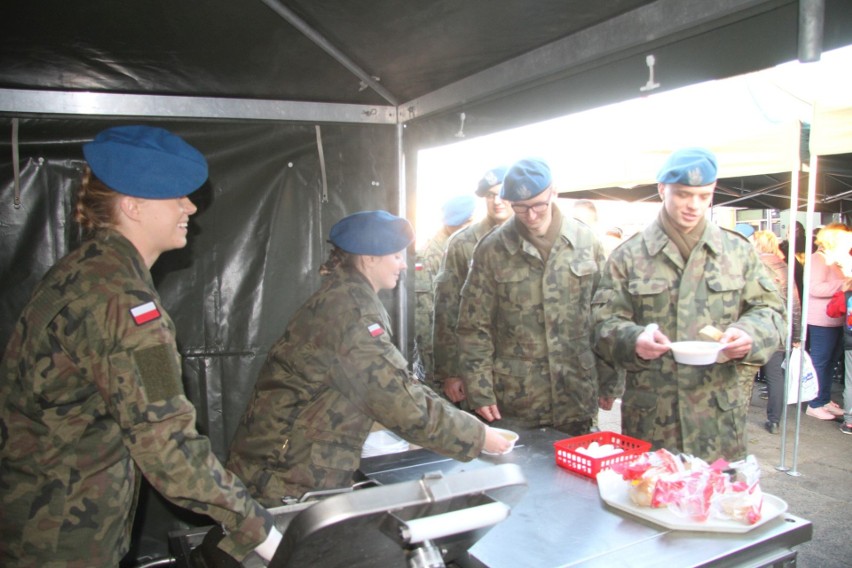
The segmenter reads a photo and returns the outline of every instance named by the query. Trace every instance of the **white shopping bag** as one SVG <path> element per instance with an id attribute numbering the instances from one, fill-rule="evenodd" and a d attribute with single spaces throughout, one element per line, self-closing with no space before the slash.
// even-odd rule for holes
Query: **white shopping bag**
<path id="1" fill-rule="evenodd" d="M 819 387 L 816 372 L 811 359 L 808 353 L 799 347 L 795 347 L 791 350 L 790 359 L 790 371 L 788 375 L 787 394 L 787 404 L 796 404 L 799 393 L 799 374 L 801 368 L 801 377 L 802 393 L 801 402 L 806 402 L 812 400 L 817 397 Z M 804 362 L 800 367 L 800 360 L 804 354 Z"/>

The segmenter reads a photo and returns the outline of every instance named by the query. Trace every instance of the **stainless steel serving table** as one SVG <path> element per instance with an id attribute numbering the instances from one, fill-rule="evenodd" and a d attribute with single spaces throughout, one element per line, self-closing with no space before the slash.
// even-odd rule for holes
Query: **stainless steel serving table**
<path id="1" fill-rule="evenodd" d="M 497 568 L 535 567 L 540 568 L 579 566 L 588 567 L 637 567 L 748 566 L 755 567 L 781 565 L 795 560 L 796 552 L 793 547 L 811 539 L 813 527 L 809 521 L 786 513 L 748 532 L 735 534 L 670 530 L 609 507 L 600 498 L 595 481 L 558 467 L 554 458 L 553 442 L 567 436 L 551 429 L 516 430 L 522 435 L 515 449 L 508 455 L 495 457 L 485 456 L 468 463 L 457 462 L 422 449 L 402 453 L 363 459 L 360 471 L 366 477 L 385 484 L 418 479 L 428 472 L 441 471 L 446 474 L 505 463 L 514 463 L 520 465 L 528 483 L 527 493 L 512 509 L 510 517 L 494 527 L 470 549 L 470 558 L 456 561 L 463 566 Z"/>

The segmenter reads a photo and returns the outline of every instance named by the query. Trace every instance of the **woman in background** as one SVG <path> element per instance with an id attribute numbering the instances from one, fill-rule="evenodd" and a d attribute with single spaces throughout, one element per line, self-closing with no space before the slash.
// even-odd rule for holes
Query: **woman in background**
<path id="1" fill-rule="evenodd" d="M 768 395 L 765 429 L 772 434 L 777 434 L 779 430 L 780 417 L 785 405 L 784 396 L 784 385 L 785 375 L 783 365 L 786 353 L 784 348 L 775 353 L 761 369 L 766 379 Z M 756 231 L 752 237 L 752 241 L 763 263 L 769 271 L 778 287 L 780 294 L 786 301 L 788 294 L 788 267 L 779 248 L 777 236 L 770 231 Z M 799 345 L 798 339 L 801 334 L 801 308 L 798 291 L 794 289 L 792 313 L 788 315 L 792 322 L 792 345 L 795 347 Z"/>
<path id="2" fill-rule="evenodd" d="M 846 278 L 839 264 L 849 255 L 849 250 L 842 250 L 842 244 L 847 242 L 845 235 L 848 231 L 848 227 L 840 223 L 832 223 L 819 230 L 816 239 L 818 250 L 812 255 L 809 270 L 810 276 L 808 298 L 807 327 L 809 352 L 817 375 L 819 386 L 819 395 L 808 403 L 806 415 L 822 420 L 834 420 L 843 415 L 843 409 L 830 399 L 833 379 L 833 370 L 840 360 L 843 348 L 843 317 L 832 318 L 826 314 L 826 308 L 835 292 L 842 290 Z"/>

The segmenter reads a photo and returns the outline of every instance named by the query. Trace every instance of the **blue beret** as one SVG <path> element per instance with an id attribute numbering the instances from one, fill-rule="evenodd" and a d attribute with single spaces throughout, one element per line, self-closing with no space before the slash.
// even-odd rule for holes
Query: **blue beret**
<path id="1" fill-rule="evenodd" d="M 717 161 L 715 155 L 710 151 L 703 148 L 693 147 L 678 150 L 671 154 L 657 175 L 657 182 L 667 184 L 679 184 L 689 186 L 703 186 L 712 184 L 717 178 Z"/>
<path id="2" fill-rule="evenodd" d="M 476 198 L 472 195 L 462 195 L 448 200 L 442 207 L 442 220 L 444 225 L 452 227 L 460 225 L 469 220 L 473 214 L 476 203 Z"/>
<path id="3" fill-rule="evenodd" d="M 507 168 L 503 166 L 498 166 L 500 167 L 493 168 L 487 171 L 480 180 L 475 193 L 480 197 L 485 197 L 493 186 L 502 184 Z"/>
<path id="4" fill-rule="evenodd" d="M 737 223 L 735 227 L 735 231 L 741 234 L 747 238 L 751 237 L 755 233 L 755 229 L 752 225 L 745 223 Z"/>
<path id="5" fill-rule="evenodd" d="M 500 197 L 508 201 L 523 201 L 534 197 L 550 187 L 552 180 L 550 168 L 543 160 L 531 158 L 518 161 L 511 166 L 504 177 Z"/>
<path id="6" fill-rule="evenodd" d="M 340 220 L 330 229 L 329 241 L 339 248 L 349 253 L 363 255 L 381 256 L 396 253 L 405 249 L 414 241 L 414 232 L 410 224 L 407 220 L 381 210 L 357 212 Z"/>
<path id="7" fill-rule="evenodd" d="M 83 145 L 83 153 L 95 176 L 116 192 L 137 197 L 156 199 L 183 197 L 199 188 L 208 177 L 207 161 L 201 153 L 181 138 L 159 127 L 141 126 L 121 126 L 107 129 L 97 134 L 93 141 Z"/>

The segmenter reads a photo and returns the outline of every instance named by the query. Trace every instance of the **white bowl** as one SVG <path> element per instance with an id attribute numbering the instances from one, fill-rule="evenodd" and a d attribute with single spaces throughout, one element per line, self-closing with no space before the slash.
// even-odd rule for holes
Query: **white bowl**
<path id="1" fill-rule="evenodd" d="M 496 428 L 492 427 L 491 429 L 509 441 L 510 445 L 505 451 L 501 453 L 491 452 L 486 450 L 482 450 L 482 453 L 489 455 L 502 455 L 507 454 L 513 450 L 515 444 L 519 438 L 519 436 L 516 432 L 509 430 L 500 428 Z"/>
<path id="2" fill-rule="evenodd" d="M 714 364 L 717 360 L 719 352 L 724 348 L 725 344 L 717 342 L 703 341 L 683 341 L 671 343 L 671 348 L 675 361 L 682 364 L 695 365 L 707 365 Z"/>

